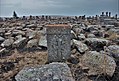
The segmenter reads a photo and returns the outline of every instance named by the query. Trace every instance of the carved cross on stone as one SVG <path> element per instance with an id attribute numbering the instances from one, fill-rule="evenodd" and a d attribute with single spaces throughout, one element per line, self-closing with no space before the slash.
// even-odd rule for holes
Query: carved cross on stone
<path id="1" fill-rule="evenodd" d="M 70 47 L 71 43 L 71 36 L 70 38 L 71 34 L 70 36 L 71 30 L 71 29 L 69 25 L 63 24 L 59 24 L 57 25 L 48 25 L 46 26 L 47 30 L 46 29 L 47 33 L 47 38 L 48 52 L 48 62 L 61 62 L 65 60 L 70 56 L 71 46 Z"/>

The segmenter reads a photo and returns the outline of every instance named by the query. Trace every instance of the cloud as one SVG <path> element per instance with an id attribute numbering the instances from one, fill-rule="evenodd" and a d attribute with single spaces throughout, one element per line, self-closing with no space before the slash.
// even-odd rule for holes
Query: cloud
<path id="1" fill-rule="evenodd" d="M 85 14 L 88 15 L 92 15 L 97 14 L 103 11 L 110 11 L 114 13 L 117 13 L 117 7 L 118 9 L 117 2 L 119 0 L 0 0 L 0 16 L 11 16 L 11 14 L 14 10 L 19 13 L 18 14 L 22 16 L 23 15 L 32 15 L 30 14 L 34 15 L 49 14 L 54 14 L 58 15 L 56 14 L 63 15 L 81 15 Z"/>

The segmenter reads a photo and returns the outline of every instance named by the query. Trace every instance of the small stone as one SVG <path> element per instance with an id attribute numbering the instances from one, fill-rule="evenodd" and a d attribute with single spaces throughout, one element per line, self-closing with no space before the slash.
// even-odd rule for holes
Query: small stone
<path id="1" fill-rule="evenodd" d="M 80 41 L 73 39 L 73 43 L 74 45 L 77 49 L 77 51 L 79 51 L 81 53 L 85 53 L 85 51 L 87 51 L 89 49 L 86 44 L 85 44 Z"/>
<path id="2" fill-rule="evenodd" d="M 3 47 L 10 47 L 13 43 L 14 42 L 13 38 L 8 38 L 10 39 L 6 39 L 1 45 Z"/>
<path id="3" fill-rule="evenodd" d="M 41 36 L 39 42 L 39 46 L 42 46 L 47 47 L 47 43 L 46 36 Z"/>

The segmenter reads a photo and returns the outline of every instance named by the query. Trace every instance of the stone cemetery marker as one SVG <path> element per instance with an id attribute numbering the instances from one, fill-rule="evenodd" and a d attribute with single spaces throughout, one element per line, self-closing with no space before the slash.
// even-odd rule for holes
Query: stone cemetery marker
<path id="1" fill-rule="evenodd" d="M 71 39 L 70 35 L 71 29 L 69 25 L 63 24 L 59 24 L 55 25 L 48 25 L 46 26 L 47 28 L 46 32 L 47 30 L 47 38 L 48 52 L 48 62 L 61 62 L 67 59 L 70 55 L 70 50 L 71 52 L 70 48 L 71 46 L 70 45 Z"/>

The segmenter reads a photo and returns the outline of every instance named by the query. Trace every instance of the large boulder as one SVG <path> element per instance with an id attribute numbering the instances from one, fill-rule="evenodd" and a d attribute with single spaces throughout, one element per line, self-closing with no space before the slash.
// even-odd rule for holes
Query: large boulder
<path id="1" fill-rule="evenodd" d="M 71 74 L 70 69 L 67 65 L 68 64 L 62 63 L 54 63 L 56 62 L 45 65 L 39 66 L 34 67 L 36 66 L 32 67 L 26 67 L 21 70 L 15 77 L 16 81 L 74 81 Z"/>
<path id="2" fill-rule="evenodd" d="M 83 66 L 84 67 L 88 67 L 89 69 L 88 73 L 90 74 L 88 75 L 92 75 L 105 74 L 111 76 L 112 76 L 115 70 L 116 66 L 116 64 L 113 58 L 105 54 L 100 53 L 95 51 L 91 51 L 87 52 L 87 53 L 83 55 L 81 62 Z"/>
<path id="3" fill-rule="evenodd" d="M 85 41 L 86 44 L 92 48 L 92 50 L 96 50 L 99 51 L 103 49 L 103 47 L 109 44 L 109 40 L 98 38 L 87 38 Z"/>
<path id="4" fill-rule="evenodd" d="M 73 39 L 73 45 L 77 48 L 77 52 L 78 51 L 81 53 L 85 53 L 85 51 L 87 51 L 89 49 L 86 44 L 85 44 L 80 41 Z"/>

